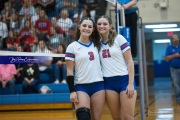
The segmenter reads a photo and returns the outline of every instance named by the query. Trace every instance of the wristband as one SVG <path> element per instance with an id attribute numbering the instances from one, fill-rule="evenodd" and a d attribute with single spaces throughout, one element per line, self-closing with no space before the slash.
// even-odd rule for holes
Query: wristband
<path id="1" fill-rule="evenodd" d="M 69 89 L 70 93 L 74 92 L 75 91 L 74 84 L 74 76 L 67 76 L 66 79 Z"/>

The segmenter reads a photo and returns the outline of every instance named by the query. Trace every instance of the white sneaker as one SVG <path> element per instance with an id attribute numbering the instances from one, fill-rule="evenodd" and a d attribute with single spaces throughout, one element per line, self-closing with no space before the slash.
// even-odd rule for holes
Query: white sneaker
<path id="1" fill-rule="evenodd" d="M 62 80 L 62 82 L 60 83 L 66 84 L 66 80 Z"/>
<path id="2" fill-rule="evenodd" d="M 60 83 L 58 79 L 54 81 L 55 84 L 59 84 Z"/>

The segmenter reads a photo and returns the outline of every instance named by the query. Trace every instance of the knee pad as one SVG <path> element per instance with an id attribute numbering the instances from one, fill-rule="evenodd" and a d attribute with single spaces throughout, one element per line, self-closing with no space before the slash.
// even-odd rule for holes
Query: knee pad
<path id="1" fill-rule="evenodd" d="M 84 108 L 78 108 L 76 111 L 77 120 L 91 120 L 90 111 L 90 109 L 88 108 L 82 107 Z"/>

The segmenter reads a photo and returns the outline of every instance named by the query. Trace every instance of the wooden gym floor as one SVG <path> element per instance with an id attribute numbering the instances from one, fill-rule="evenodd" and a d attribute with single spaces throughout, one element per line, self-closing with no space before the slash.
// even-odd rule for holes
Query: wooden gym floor
<path id="1" fill-rule="evenodd" d="M 149 105 L 148 110 L 146 115 L 145 120 L 180 120 L 180 106 L 176 104 L 175 98 L 172 85 L 170 78 L 156 78 L 154 84 L 154 85 L 149 87 Z M 73 110 L 39 110 L 31 111 L 33 110 L 27 111 L 23 111 L 25 110 L 21 111 L 6 111 L 0 112 L 0 120 L 47 120 L 76 120 L 75 113 L 74 115 L 75 111 Z M 138 95 L 137 102 L 135 112 L 135 120 L 141 120 L 140 105 L 139 97 Z M 107 107 L 106 105 L 102 116 L 102 120 L 112 120 L 109 112 Z"/>

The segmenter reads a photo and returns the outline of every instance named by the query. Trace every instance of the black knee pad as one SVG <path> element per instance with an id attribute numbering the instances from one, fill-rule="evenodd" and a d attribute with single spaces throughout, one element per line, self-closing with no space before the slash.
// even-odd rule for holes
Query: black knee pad
<path id="1" fill-rule="evenodd" d="M 90 109 L 88 108 L 82 107 L 84 108 L 78 108 L 76 111 L 77 120 L 91 120 L 90 111 Z"/>

